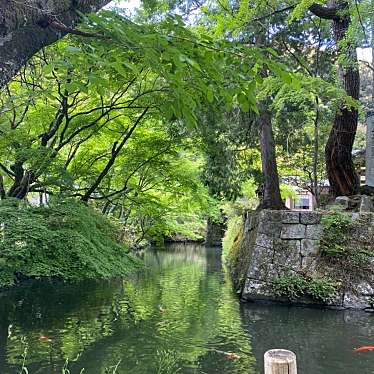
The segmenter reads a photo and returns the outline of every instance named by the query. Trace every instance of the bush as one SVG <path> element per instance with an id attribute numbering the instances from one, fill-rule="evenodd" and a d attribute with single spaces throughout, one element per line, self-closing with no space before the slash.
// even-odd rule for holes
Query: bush
<path id="1" fill-rule="evenodd" d="M 333 280 L 326 278 L 322 279 L 314 279 L 308 283 L 306 291 L 308 295 L 317 300 L 319 300 L 324 302 L 330 300 L 336 293 L 338 286 L 339 288 L 339 283 L 333 281 Z"/>
<path id="2" fill-rule="evenodd" d="M 0 286 L 13 284 L 18 280 L 24 278 L 54 277 L 71 280 L 77 280 L 85 278 L 105 278 L 126 275 L 141 263 L 131 255 L 128 250 L 117 241 L 117 231 L 115 226 L 99 213 L 84 204 L 73 201 L 57 201 L 49 206 L 33 207 L 21 202 L 13 200 L 6 200 L 0 203 L 0 222 L 1 226 L 0 247 Z"/>
<path id="3" fill-rule="evenodd" d="M 296 299 L 304 295 L 305 291 L 307 287 L 307 280 L 299 274 L 288 273 L 273 280 L 272 286 L 274 294 L 280 297 L 286 297 L 289 299 Z"/>
<path id="4" fill-rule="evenodd" d="M 272 287 L 274 294 L 281 297 L 285 297 L 291 300 L 297 299 L 303 296 L 307 296 L 319 301 L 325 302 L 332 298 L 336 293 L 339 284 L 327 278 L 319 279 L 308 278 L 300 274 L 294 273 L 288 273 L 274 279 L 272 283 Z"/>
<path id="5" fill-rule="evenodd" d="M 324 233 L 322 243 L 322 254 L 329 256 L 338 256 L 344 254 L 347 248 L 346 246 L 347 242 L 347 234 L 348 234 L 352 224 L 351 216 L 345 214 L 336 212 L 336 213 L 329 214 L 322 217 L 322 223 L 324 227 Z"/>

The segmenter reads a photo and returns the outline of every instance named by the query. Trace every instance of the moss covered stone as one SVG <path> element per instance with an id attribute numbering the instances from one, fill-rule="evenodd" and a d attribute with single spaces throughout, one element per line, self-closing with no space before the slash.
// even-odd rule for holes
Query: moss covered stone
<path id="1" fill-rule="evenodd" d="M 374 223 L 373 215 L 369 213 L 361 214 L 357 217 L 352 217 L 352 213 L 281 212 L 264 211 L 246 214 L 244 222 L 236 239 L 229 256 L 230 267 L 235 286 L 240 291 L 243 298 L 250 300 L 267 300 L 324 304 L 331 306 L 365 308 L 370 306 L 369 302 L 374 296 Z M 286 292 L 289 287 L 290 293 Z"/>

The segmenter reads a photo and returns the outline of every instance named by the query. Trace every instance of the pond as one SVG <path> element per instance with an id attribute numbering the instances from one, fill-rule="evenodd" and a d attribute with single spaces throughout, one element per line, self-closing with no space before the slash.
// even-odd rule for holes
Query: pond
<path id="1" fill-rule="evenodd" d="M 374 374 L 374 352 L 354 353 L 351 349 L 363 345 L 374 345 L 374 316 L 359 312 L 323 310 L 269 305 L 241 304 L 231 289 L 230 281 L 221 264 L 219 249 L 193 245 L 173 245 L 163 250 L 150 250 L 142 253 L 148 268 L 129 279 L 100 282 L 85 282 L 77 284 L 36 284 L 22 287 L 0 297 L 0 374 L 21 373 L 23 364 L 30 374 L 43 373 L 61 373 L 64 366 L 69 369 L 65 373 L 108 373 L 203 373 L 262 373 L 262 356 L 267 349 L 280 347 L 293 350 L 297 354 L 300 374 Z"/>

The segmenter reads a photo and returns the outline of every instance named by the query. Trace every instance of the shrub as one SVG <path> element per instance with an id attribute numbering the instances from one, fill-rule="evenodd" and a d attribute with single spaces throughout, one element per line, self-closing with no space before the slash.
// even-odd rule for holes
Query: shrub
<path id="1" fill-rule="evenodd" d="M 294 273 L 288 273 L 274 279 L 272 283 L 272 289 L 275 295 L 293 300 L 297 299 L 303 296 L 307 296 L 319 301 L 325 302 L 332 298 L 336 293 L 339 284 L 327 278 L 319 279 L 308 278 L 300 274 Z"/>
<path id="2" fill-rule="evenodd" d="M 294 273 L 288 273 L 278 277 L 273 280 L 272 287 L 274 294 L 281 297 L 286 297 L 290 299 L 296 299 L 304 295 L 307 286 L 307 282 L 305 278 L 298 274 Z"/>
<path id="3" fill-rule="evenodd" d="M 351 217 L 347 214 L 335 212 L 336 213 L 329 214 L 322 217 L 322 223 L 324 227 L 324 233 L 322 243 L 322 254 L 329 256 L 338 256 L 344 254 L 346 250 L 347 236 L 351 228 L 352 222 Z"/>
<path id="4" fill-rule="evenodd" d="M 313 279 L 310 283 L 309 281 L 306 290 L 308 295 L 317 300 L 323 301 L 323 302 L 327 301 L 333 297 L 336 293 L 338 286 L 339 288 L 339 283 L 335 282 L 328 278 L 321 279 Z"/>
<path id="5" fill-rule="evenodd" d="M 57 201 L 48 206 L 34 207 L 15 200 L 6 200 L 0 203 L 0 222 L 1 226 L 0 247 L 0 286 L 9 285 L 22 278 L 56 277 L 64 279 L 75 280 L 86 278 L 107 278 L 127 274 L 141 263 L 131 255 L 128 250 L 117 241 L 117 231 L 115 226 L 99 213 L 84 204 L 73 201 Z"/>

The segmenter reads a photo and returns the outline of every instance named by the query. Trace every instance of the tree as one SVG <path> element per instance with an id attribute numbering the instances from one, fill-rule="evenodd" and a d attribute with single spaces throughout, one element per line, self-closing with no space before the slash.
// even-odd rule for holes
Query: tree
<path id="1" fill-rule="evenodd" d="M 80 19 L 79 12 L 86 13 L 93 12 L 98 10 L 111 1 L 109 0 L 63 0 L 59 1 L 45 0 L 16 1 L 10 0 L 0 0 L 0 88 L 4 86 L 17 72 L 21 66 L 37 52 L 42 48 L 53 43 L 68 33 L 72 31 L 71 27 Z"/>
<path id="2" fill-rule="evenodd" d="M 358 109 L 354 107 L 345 107 L 341 108 L 336 114 L 327 144 L 325 150 L 327 172 L 330 184 L 331 191 L 335 196 L 344 195 L 352 195 L 357 193 L 359 188 L 359 180 L 355 170 L 352 158 L 352 150 L 358 123 Z M 349 4 L 345 1 L 333 1 L 331 6 L 326 7 L 315 4 L 309 8 L 316 16 L 332 21 L 332 29 L 339 56 L 339 63 L 338 72 L 341 83 L 348 95 L 354 99 L 359 100 L 360 82 L 359 72 L 357 64 L 356 44 L 353 40 L 348 40 L 348 32 L 351 22 L 351 16 L 349 12 Z M 345 40 L 347 41 L 345 46 L 342 45 Z"/>
<path id="3" fill-rule="evenodd" d="M 263 188 L 260 207 L 264 209 L 284 209 L 285 207 L 280 193 L 278 169 L 276 159 L 276 151 L 272 123 L 271 113 L 270 113 L 266 103 L 264 103 L 260 109 L 260 119 L 259 117 L 261 128 L 261 149 L 262 169 L 264 181 L 263 182 Z"/>
<path id="4" fill-rule="evenodd" d="M 84 21 L 79 29 L 102 36 L 98 38 L 78 38 L 73 35 L 37 53 L 3 90 L 0 100 L 1 123 L 0 157 L 2 199 L 35 197 L 36 193 L 77 198 L 97 206 L 106 214 L 113 214 L 126 225 L 140 227 L 141 235 L 147 238 L 172 232 L 172 227 L 181 229 L 194 219 L 199 223 L 203 212 L 210 212 L 214 202 L 199 178 L 201 152 L 186 152 L 187 146 L 182 137 L 193 137 L 199 121 L 198 114 L 208 107 L 218 113 L 223 107 L 228 110 L 238 105 L 238 98 L 247 111 L 255 107 L 254 99 L 249 100 L 255 87 L 255 72 L 251 72 L 250 64 L 263 63 L 261 57 L 232 43 L 216 43 L 201 33 L 197 34 L 186 28 L 179 18 L 169 18 L 155 24 L 137 25 L 112 12 L 103 11 L 101 15 L 93 15 Z M 250 73 L 250 80 L 244 80 L 238 75 L 230 73 L 238 68 Z M 150 131 L 156 134 L 161 127 L 159 138 L 151 142 Z M 180 152 L 188 159 L 184 164 Z M 184 173 L 178 173 L 179 169 L 186 169 Z"/>

